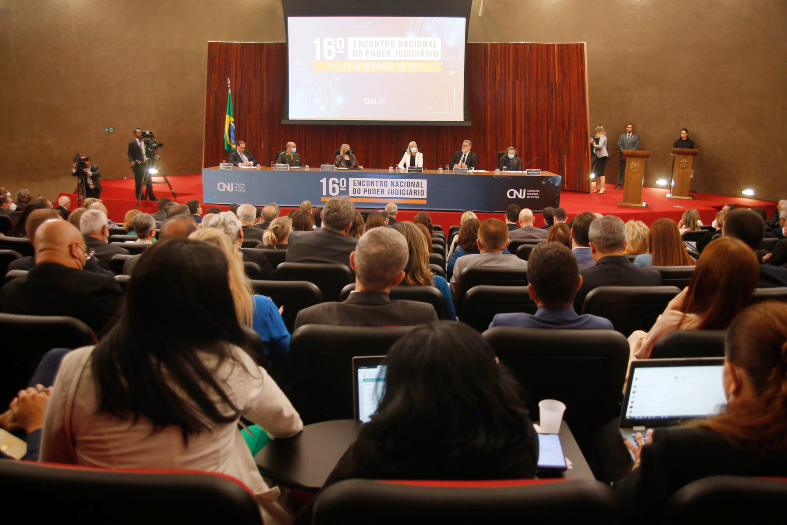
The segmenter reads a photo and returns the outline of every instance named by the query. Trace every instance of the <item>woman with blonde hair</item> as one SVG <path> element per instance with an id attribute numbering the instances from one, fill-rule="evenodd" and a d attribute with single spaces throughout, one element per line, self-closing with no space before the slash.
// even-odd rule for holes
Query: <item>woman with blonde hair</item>
<path id="1" fill-rule="evenodd" d="M 429 255 L 429 248 L 426 237 L 416 225 L 410 222 L 398 221 L 392 226 L 407 239 L 409 256 L 407 264 L 404 269 L 405 276 L 398 286 L 432 286 L 438 289 L 444 297 L 445 319 L 455 321 L 457 320 L 450 289 L 444 277 L 434 275 L 428 267 Z"/>
<path id="2" fill-rule="evenodd" d="M 364 219 L 360 212 L 356 211 L 350 229 L 345 236 L 352 238 L 359 239 L 366 231 Z"/>
<path id="3" fill-rule="evenodd" d="M 595 174 L 597 183 L 596 188 L 593 192 L 597 191 L 600 195 L 605 193 L 605 177 L 604 172 L 605 166 L 609 158 L 607 147 L 607 140 L 606 133 L 603 126 L 596 126 L 595 131 L 595 138 L 589 139 L 591 144 L 595 151 L 596 158 L 595 167 Z"/>
<path id="4" fill-rule="evenodd" d="M 676 223 L 672 219 L 662 218 L 654 222 L 651 226 L 649 247 L 650 253 L 639 255 L 634 260 L 635 265 L 644 267 L 655 266 L 693 266 L 697 263 L 687 252 Z"/>
<path id="5" fill-rule="evenodd" d="M 133 221 L 134 217 L 143 213 L 143 212 L 137 209 L 133 209 L 128 211 L 125 215 L 123 225 L 124 230 L 126 231 L 128 236 L 136 236 L 133 225 Z"/>
<path id="6" fill-rule="evenodd" d="M 625 224 L 626 230 L 626 243 L 625 254 L 645 254 L 649 253 L 650 237 L 650 231 L 648 227 L 643 221 L 630 220 Z"/>
<path id="7" fill-rule="evenodd" d="M 411 141 L 408 145 L 408 147 L 405 151 L 402 158 L 396 167 L 403 169 L 407 169 L 409 167 L 423 167 L 423 154 L 419 150 L 416 141 Z"/>
<path id="8" fill-rule="evenodd" d="M 681 235 L 687 231 L 694 231 L 699 230 L 702 224 L 699 218 L 699 214 L 698 210 L 694 209 L 687 209 L 684 213 L 678 225 Z"/>
<path id="9" fill-rule="evenodd" d="M 337 168 L 362 169 L 362 166 L 360 166 L 355 155 L 351 151 L 351 147 L 347 144 L 342 144 L 340 148 L 340 153 L 336 157 L 335 161 L 335 165 Z"/>
<path id="10" fill-rule="evenodd" d="M 263 235 L 263 241 L 265 248 L 272 249 L 287 249 L 288 245 L 288 238 L 292 230 L 292 218 L 284 216 L 286 217 L 279 217 L 273 220 L 268 228 Z"/>
<path id="11" fill-rule="evenodd" d="M 477 219 L 477 215 L 472 211 L 468 210 L 463 213 L 460 219 L 460 227 L 465 224 L 468 219 Z M 458 234 L 454 236 L 449 249 L 446 255 L 447 258 L 451 258 L 450 257 L 456 248 L 458 242 Z"/>
<path id="12" fill-rule="evenodd" d="M 253 294 L 252 286 L 244 271 L 242 252 L 232 243 L 223 231 L 215 228 L 200 229 L 191 234 L 189 238 L 206 242 L 220 248 L 228 260 L 230 288 L 235 306 L 236 313 L 239 323 L 253 328 L 258 334 L 264 343 L 266 355 L 274 363 L 281 367 L 285 367 L 288 360 L 290 336 L 281 317 L 280 311 L 269 297 Z"/>

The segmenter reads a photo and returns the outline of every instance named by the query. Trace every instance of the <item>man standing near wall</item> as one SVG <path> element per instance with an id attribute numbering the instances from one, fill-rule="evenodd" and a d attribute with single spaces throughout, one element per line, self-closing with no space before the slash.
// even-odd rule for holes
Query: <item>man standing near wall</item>
<path id="1" fill-rule="evenodd" d="M 626 126 L 626 133 L 620 135 L 618 142 L 618 147 L 620 151 L 620 164 L 618 182 L 615 189 L 620 189 L 624 183 L 626 160 L 623 156 L 622 152 L 625 150 L 638 150 L 638 136 L 633 133 L 633 124 L 629 122 Z"/>

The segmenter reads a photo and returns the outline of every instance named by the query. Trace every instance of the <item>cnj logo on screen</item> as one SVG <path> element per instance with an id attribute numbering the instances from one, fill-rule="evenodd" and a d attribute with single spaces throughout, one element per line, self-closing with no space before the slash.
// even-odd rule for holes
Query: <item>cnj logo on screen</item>
<path id="1" fill-rule="evenodd" d="M 225 192 L 245 192 L 245 184 L 241 183 L 231 183 L 219 182 L 217 186 L 218 191 Z"/>

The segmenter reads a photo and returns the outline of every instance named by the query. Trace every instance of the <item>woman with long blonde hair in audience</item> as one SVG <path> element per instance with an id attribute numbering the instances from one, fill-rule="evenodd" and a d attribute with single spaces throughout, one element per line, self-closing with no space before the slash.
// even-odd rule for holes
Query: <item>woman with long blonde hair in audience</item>
<path id="1" fill-rule="evenodd" d="M 702 223 L 699 218 L 699 214 L 698 210 L 694 209 L 687 209 L 684 213 L 678 225 L 681 235 L 687 231 L 694 231 L 699 230 Z"/>
<path id="2" fill-rule="evenodd" d="M 468 210 L 463 213 L 460 219 L 460 230 L 462 225 L 469 219 L 477 219 L 477 215 L 472 211 Z M 456 235 L 451 242 L 451 244 L 447 253 L 446 256 L 448 259 L 452 255 L 458 244 L 458 235 Z"/>
<path id="3" fill-rule="evenodd" d="M 649 253 L 650 234 L 650 230 L 644 222 L 635 220 L 630 220 L 625 224 L 626 230 L 626 243 L 625 254 L 645 254 Z"/>
<path id="4" fill-rule="evenodd" d="M 650 253 L 639 255 L 634 259 L 634 264 L 642 267 L 657 266 L 692 266 L 697 263 L 688 253 L 685 247 L 676 223 L 672 219 L 664 218 L 655 221 L 650 227 Z"/>
<path id="5" fill-rule="evenodd" d="M 263 235 L 263 241 L 265 248 L 272 249 L 287 249 L 288 245 L 288 238 L 292 230 L 292 218 L 284 216 L 286 217 L 279 217 L 273 220 L 268 228 Z"/>
<path id="6" fill-rule="evenodd" d="M 365 223 L 362 214 L 356 210 L 350 229 L 345 236 L 358 239 L 366 232 Z"/>
<path id="7" fill-rule="evenodd" d="M 124 230 L 126 231 L 128 236 L 136 236 L 133 225 L 133 219 L 137 216 L 143 213 L 143 212 L 137 209 L 133 209 L 128 211 L 125 215 L 123 225 Z"/>

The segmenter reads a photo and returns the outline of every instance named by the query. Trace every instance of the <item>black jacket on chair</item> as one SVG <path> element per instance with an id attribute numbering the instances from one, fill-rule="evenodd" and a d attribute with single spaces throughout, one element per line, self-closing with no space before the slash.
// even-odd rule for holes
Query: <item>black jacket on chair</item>
<path id="1" fill-rule="evenodd" d="M 598 260 L 595 266 L 580 267 L 580 273 L 583 279 L 583 283 L 575 298 L 574 305 L 579 314 L 585 298 L 590 291 L 601 286 L 660 286 L 662 281 L 661 274 L 656 270 L 635 266 L 626 256 L 607 256 Z"/>
<path id="2" fill-rule="evenodd" d="M 287 262 L 306 263 L 339 263 L 350 267 L 349 254 L 355 250 L 358 240 L 327 229 L 323 228 L 316 231 L 310 232 L 292 231 L 288 241 Z"/>

